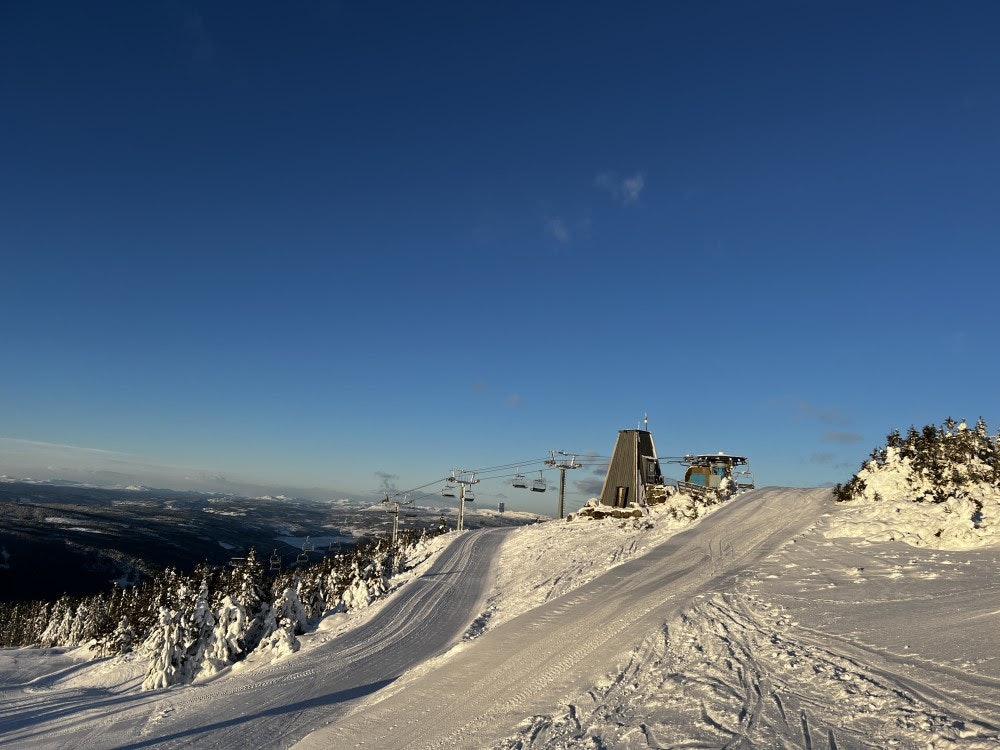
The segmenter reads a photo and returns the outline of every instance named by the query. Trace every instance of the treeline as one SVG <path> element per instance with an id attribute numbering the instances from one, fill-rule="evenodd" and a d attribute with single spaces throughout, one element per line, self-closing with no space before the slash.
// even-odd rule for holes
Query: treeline
<path id="1" fill-rule="evenodd" d="M 345 554 L 325 557 L 317 563 L 271 573 L 253 550 L 229 567 L 199 565 L 188 575 L 171 568 L 132 588 L 116 587 L 106 594 L 78 597 L 64 596 L 53 602 L 35 601 L 0 604 L 0 647 L 76 647 L 88 644 L 98 656 L 130 655 L 147 663 L 143 690 L 184 683 L 219 672 L 256 650 L 271 649 L 287 652 L 298 650 L 297 638 L 325 614 L 364 607 L 387 592 L 390 578 L 430 556 L 427 532 L 402 532 L 395 545 L 385 540 L 363 541 Z"/>
<path id="2" fill-rule="evenodd" d="M 845 485 L 837 484 L 833 491 L 837 501 L 846 502 L 871 495 L 871 499 L 880 500 L 879 492 L 870 492 L 865 479 L 893 467 L 909 487 L 913 501 L 939 503 L 968 494 L 969 488 L 977 485 L 1000 489 L 1000 436 L 991 436 L 984 420 L 980 418 L 973 428 L 949 417 L 941 426 L 927 425 L 921 431 L 911 426 L 904 436 L 898 430 L 888 433 L 885 446 L 875 448 L 856 474 Z M 981 505 L 977 498 L 972 501 Z"/>

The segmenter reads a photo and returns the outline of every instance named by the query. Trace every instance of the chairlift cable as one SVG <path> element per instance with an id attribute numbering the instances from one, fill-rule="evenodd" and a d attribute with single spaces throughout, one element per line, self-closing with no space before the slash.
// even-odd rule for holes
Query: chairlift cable
<path id="1" fill-rule="evenodd" d="M 492 466 L 485 467 L 478 469 L 471 469 L 468 471 L 472 471 L 479 473 L 516 468 L 520 466 L 544 462 L 547 459 L 543 458 L 537 458 L 529 459 Z"/>
<path id="2" fill-rule="evenodd" d="M 541 477 L 541 472 L 557 470 L 556 468 L 544 464 L 551 459 L 543 457 L 499 464 L 476 469 L 463 470 L 464 473 L 478 475 L 478 480 L 483 481 L 503 479 L 511 479 L 521 473 L 520 468 L 525 467 L 528 472 L 539 471 Z M 581 467 L 604 466 L 611 457 L 582 452 L 584 453 L 574 454 L 577 458 L 577 464 Z M 398 491 L 391 495 L 386 494 L 387 499 L 391 499 L 416 492 L 441 483 L 447 483 L 455 478 L 454 474 L 407 489 Z M 436 491 L 412 497 L 410 501 L 416 501 L 439 497 L 443 493 Z M 503 473 L 497 474 L 492 472 L 504 472 L 510 469 L 514 469 L 515 473 Z M 528 468 L 538 464 L 543 464 L 543 468 L 539 469 Z M 569 456 L 569 452 L 561 451 Z"/>

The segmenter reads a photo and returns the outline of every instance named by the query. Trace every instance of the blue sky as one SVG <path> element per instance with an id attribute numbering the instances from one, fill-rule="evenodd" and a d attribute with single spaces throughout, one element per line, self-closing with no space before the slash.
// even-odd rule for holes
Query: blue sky
<path id="1" fill-rule="evenodd" d="M 760 484 L 810 486 L 845 481 L 891 429 L 980 416 L 1000 428 L 993 287 L 1000 269 L 1000 47 L 995 42 L 1000 6 L 991 2 L 286 2 L 143 2 L 6 2 L 0 9 L 0 251 L 3 263 L 0 471 L 57 470 L 103 456 L 282 488 L 318 487 L 337 495 L 363 496 L 384 485 L 413 488 L 458 468 L 478 468 L 544 457 L 551 450 L 609 455 L 619 429 L 636 427 L 646 412 L 660 455 L 723 451 L 749 455 Z M 481 496 L 548 512 L 553 497 L 518 495 L 499 480 L 480 485 Z M 571 484 L 570 506 L 588 497 L 581 470 Z"/>

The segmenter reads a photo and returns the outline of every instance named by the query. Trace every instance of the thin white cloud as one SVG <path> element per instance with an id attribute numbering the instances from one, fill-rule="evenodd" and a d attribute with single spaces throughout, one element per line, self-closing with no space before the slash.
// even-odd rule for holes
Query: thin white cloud
<path id="1" fill-rule="evenodd" d="M 594 181 L 595 186 L 608 190 L 610 192 L 614 193 L 616 189 L 616 179 L 611 173 L 599 173 Z"/>
<path id="2" fill-rule="evenodd" d="M 645 177 L 641 172 L 622 179 L 612 172 L 599 173 L 594 181 L 595 186 L 608 191 L 625 205 L 638 201 L 645 187 Z"/>
<path id="3" fill-rule="evenodd" d="M 644 177 L 641 173 L 625 179 L 622 183 L 622 191 L 623 197 L 626 203 L 630 203 L 636 201 L 639 197 L 643 190 L 645 185 L 645 181 Z"/>
<path id="4" fill-rule="evenodd" d="M 568 244 L 571 238 L 569 230 L 565 222 L 561 219 L 555 218 L 548 221 L 545 227 L 545 232 L 562 244 Z"/>
<path id="5" fill-rule="evenodd" d="M 0 437 L 0 456 L 7 455 L 94 455 L 109 458 L 136 459 L 136 457 L 116 451 L 31 440 L 5 437 Z"/>

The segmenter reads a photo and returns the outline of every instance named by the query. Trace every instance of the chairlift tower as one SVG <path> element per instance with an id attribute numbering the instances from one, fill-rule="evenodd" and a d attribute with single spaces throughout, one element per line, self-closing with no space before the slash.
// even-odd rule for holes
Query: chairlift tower
<path id="1" fill-rule="evenodd" d="M 576 454 L 572 454 L 562 451 L 550 451 L 550 459 L 545 461 L 546 465 L 556 468 L 560 471 L 560 483 L 558 503 L 558 519 L 564 518 L 564 505 L 565 483 L 566 471 L 573 469 L 580 468 L 581 464 L 576 463 Z M 556 459 L 556 453 L 562 456 L 570 456 L 570 461 L 560 461 Z"/>
<path id="2" fill-rule="evenodd" d="M 478 483 L 480 480 L 476 478 L 476 472 L 461 471 L 453 472 L 447 481 L 458 485 L 458 493 L 459 503 L 457 527 L 457 531 L 464 531 L 464 506 L 466 502 L 472 502 L 474 498 L 471 493 L 467 499 L 466 494 L 466 487 Z M 441 493 L 447 496 L 454 496 L 454 494 L 449 494 Z"/>
<path id="3" fill-rule="evenodd" d="M 391 545 L 394 549 L 397 545 L 398 529 L 399 509 L 401 504 L 409 504 L 411 501 L 408 496 L 404 496 L 403 502 L 390 500 L 387 493 L 382 501 L 383 504 L 392 505 L 392 509 L 387 511 L 393 516 L 393 521 Z"/>

